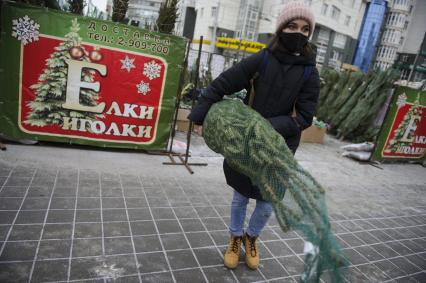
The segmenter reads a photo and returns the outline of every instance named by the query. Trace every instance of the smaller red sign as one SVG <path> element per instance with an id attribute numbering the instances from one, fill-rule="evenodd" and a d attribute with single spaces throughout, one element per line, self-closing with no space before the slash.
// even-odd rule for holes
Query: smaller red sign
<path id="1" fill-rule="evenodd" d="M 395 158 L 399 158 L 403 157 L 408 158 L 421 158 L 425 155 L 426 149 L 426 108 L 421 105 L 417 105 L 408 103 L 400 107 L 397 112 L 388 137 L 384 146 L 382 153 L 382 157 Z"/>

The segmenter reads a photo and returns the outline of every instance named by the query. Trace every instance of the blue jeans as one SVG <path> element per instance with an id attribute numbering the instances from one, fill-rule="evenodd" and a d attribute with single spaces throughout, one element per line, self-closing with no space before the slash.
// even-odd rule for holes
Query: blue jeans
<path id="1" fill-rule="evenodd" d="M 236 191 L 234 192 L 231 209 L 231 222 L 229 228 L 230 233 L 234 236 L 242 236 L 244 233 L 244 220 L 245 222 L 247 204 L 249 203 L 249 199 L 244 196 Z M 259 236 L 266 224 L 272 213 L 272 206 L 270 202 L 256 200 L 256 206 L 254 211 L 250 219 L 248 228 L 246 232 L 247 232 L 249 236 L 254 237 Z"/>

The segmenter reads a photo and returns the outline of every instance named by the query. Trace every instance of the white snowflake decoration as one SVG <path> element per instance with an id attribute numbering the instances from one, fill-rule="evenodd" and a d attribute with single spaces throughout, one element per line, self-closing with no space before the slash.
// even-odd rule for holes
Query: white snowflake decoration
<path id="1" fill-rule="evenodd" d="M 14 19 L 12 22 L 13 23 L 13 27 L 12 36 L 16 38 L 22 42 L 25 45 L 31 42 L 39 40 L 39 30 L 38 30 L 40 26 L 39 24 L 35 22 L 26 15 L 22 18 L 17 19 L 19 20 Z"/>
<path id="2" fill-rule="evenodd" d="M 145 95 L 150 91 L 151 91 L 149 84 L 150 83 L 146 83 L 143 81 L 141 81 L 137 86 L 138 93 L 142 93 L 140 94 Z"/>
<path id="3" fill-rule="evenodd" d="M 144 64 L 144 69 L 143 74 L 151 80 L 156 78 L 160 77 L 161 65 L 158 64 L 153 60 L 149 62 Z"/>
<path id="4" fill-rule="evenodd" d="M 134 64 L 135 58 L 130 59 L 127 55 L 126 55 L 125 59 L 121 60 L 120 60 L 122 64 L 122 65 L 121 69 L 125 69 L 129 72 L 130 72 L 132 68 L 136 68 Z"/>
<path id="5" fill-rule="evenodd" d="M 407 97 L 405 93 L 399 95 L 396 103 L 398 107 L 398 109 L 399 109 L 405 105 L 407 100 Z"/>

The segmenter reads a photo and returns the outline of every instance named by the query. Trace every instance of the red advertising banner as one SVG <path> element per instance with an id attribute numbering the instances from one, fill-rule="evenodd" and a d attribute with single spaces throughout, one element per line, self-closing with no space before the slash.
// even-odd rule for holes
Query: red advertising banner
<path id="1" fill-rule="evenodd" d="M 61 39 L 43 35 L 33 44 L 22 46 L 21 74 L 22 80 L 20 94 L 20 127 L 26 133 L 79 137 L 83 137 L 87 139 L 148 144 L 155 139 L 158 119 L 167 71 L 167 63 L 159 57 L 106 47 L 98 48 L 93 45 L 85 44 L 66 50 L 62 50 Z M 45 100 L 43 94 L 45 88 L 50 87 L 49 92 L 52 93 L 52 85 L 62 79 L 67 79 L 65 101 L 55 100 L 52 96 Z M 64 51 L 71 54 L 71 58 L 64 62 L 68 70 L 66 77 L 61 75 L 60 69 L 64 63 L 58 60 L 56 65 L 55 59 L 63 55 Z M 58 83 L 58 93 L 62 93 L 61 87 Z M 52 81 L 46 85 L 46 80 Z"/>
<path id="2" fill-rule="evenodd" d="M 372 157 L 373 160 L 379 161 L 402 162 L 410 161 L 411 162 L 421 163 L 425 161 L 426 155 L 426 92 L 399 85 L 395 90 L 385 119 L 381 128 Z"/>
<path id="3" fill-rule="evenodd" d="M 382 153 L 383 157 L 389 157 L 387 158 L 398 157 L 422 158 L 426 151 L 426 107 L 417 104 L 407 103 L 399 108 L 397 112 L 387 139 Z"/>

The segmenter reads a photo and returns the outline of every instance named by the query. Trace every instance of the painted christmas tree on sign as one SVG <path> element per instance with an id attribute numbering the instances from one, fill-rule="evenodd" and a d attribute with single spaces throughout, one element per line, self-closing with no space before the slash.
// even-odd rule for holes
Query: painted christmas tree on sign
<path id="1" fill-rule="evenodd" d="M 64 117 L 69 117 L 82 118 L 90 120 L 94 120 L 104 116 L 99 114 L 91 112 L 77 111 L 63 108 L 63 105 L 66 99 L 66 87 L 68 72 L 68 66 L 67 61 L 71 59 L 87 61 L 85 62 L 98 61 L 101 57 L 99 51 L 94 50 L 89 54 L 81 44 L 82 40 L 78 33 L 80 29 L 77 19 L 73 19 L 69 34 L 65 35 L 65 41 L 55 48 L 55 52 L 51 54 L 50 58 L 46 60 L 46 67 L 40 76 L 36 84 L 31 85 L 31 89 L 33 89 L 37 95 L 36 99 L 27 104 L 32 109 L 24 123 L 36 126 L 42 126 L 54 124 L 63 126 L 64 121 Z M 88 106 L 96 106 L 99 98 L 98 93 L 90 89 L 82 89 L 80 93 L 80 104 Z M 83 82 L 94 82 L 95 71 L 91 70 L 84 70 L 81 78 Z"/>
<path id="2" fill-rule="evenodd" d="M 409 146 L 413 142 L 412 137 L 418 123 L 421 119 L 422 114 L 422 110 L 419 104 L 419 97 L 404 116 L 403 119 L 396 130 L 394 132 L 394 137 L 390 141 L 388 146 L 384 151 L 391 152 L 397 152 L 400 147 L 405 146 Z M 402 106 L 401 107 L 405 106 L 405 102 Z"/>

